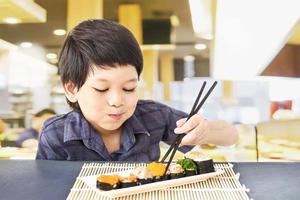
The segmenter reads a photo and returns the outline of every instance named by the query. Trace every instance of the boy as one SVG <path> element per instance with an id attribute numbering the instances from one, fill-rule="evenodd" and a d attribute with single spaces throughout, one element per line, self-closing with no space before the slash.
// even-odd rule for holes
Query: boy
<path id="1" fill-rule="evenodd" d="M 171 108 L 165 105 L 151 101 L 142 100 L 138 101 L 137 96 L 137 85 L 143 65 L 142 53 L 137 42 L 132 34 L 124 27 L 117 23 L 105 20 L 88 20 L 81 23 L 70 32 L 65 41 L 60 54 L 59 63 L 59 68 L 61 79 L 69 105 L 73 108 L 72 112 L 52 118 L 46 122 L 40 138 L 36 159 L 70 160 L 135 161 L 157 161 L 160 155 L 159 142 L 163 141 L 169 144 L 173 142 L 177 135 L 173 132 L 187 134 L 183 139 L 179 151 L 188 152 L 193 146 L 185 146 L 207 143 L 211 143 L 219 145 L 230 145 L 235 143 L 237 139 L 237 131 L 233 126 L 223 121 L 207 121 L 199 114 L 194 115 L 190 120 L 185 123 L 186 113 Z"/>

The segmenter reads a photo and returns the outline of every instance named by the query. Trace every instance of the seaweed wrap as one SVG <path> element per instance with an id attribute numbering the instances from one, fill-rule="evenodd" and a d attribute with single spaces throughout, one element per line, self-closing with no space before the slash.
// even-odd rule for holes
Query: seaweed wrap
<path id="1" fill-rule="evenodd" d="M 214 165 L 214 163 L 212 159 L 211 158 L 207 158 L 205 159 L 200 159 L 194 160 L 197 166 L 198 173 L 201 174 L 215 172 Z"/>
<path id="2" fill-rule="evenodd" d="M 97 182 L 96 184 L 97 188 L 102 189 L 100 190 L 105 190 L 105 191 L 119 188 L 120 184 L 119 179 L 119 177 L 115 175 L 102 175 L 97 178 Z"/>
<path id="3" fill-rule="evenodd" d="M 201 174 L 215 172 L 213 159 L 210 158 L 200 152 L 190 152 L 186 154 L 187 159 L 188 158 L 193 159 L 197 166 L 198 175 L 199 174 Z"/>

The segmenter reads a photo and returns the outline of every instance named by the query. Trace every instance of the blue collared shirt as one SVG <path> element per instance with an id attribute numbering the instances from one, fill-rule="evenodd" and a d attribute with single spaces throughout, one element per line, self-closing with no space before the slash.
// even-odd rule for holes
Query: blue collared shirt
<path id="1" fill-rule="evenodd" d="M 119 150 L 110 154 L 106 148 L 104 143 L 100 135 L 86 120 L 81 113 L 73 111 L 63 115 L 57 116 L 48 120 L 45 124 L 39 140 L 39 144 L 36 159 L 63 160 L 80 160 L 115 161 L 137 161 L 141 162 L 156 161 L 160 158 L 160 151 L 159 142 L 163 141 L 170 144 L 175 140 L 177 136 L 173 131 L 176 127 L 176 121 L 187 116 L 184 112 L 171 108 L 163 104 L 147 100 L 139 100 L 135 112 L 122 126 L 120 146 Z M 178 149 L 183 152 L 189 151 L 194 146 L 184 146 Z"/>

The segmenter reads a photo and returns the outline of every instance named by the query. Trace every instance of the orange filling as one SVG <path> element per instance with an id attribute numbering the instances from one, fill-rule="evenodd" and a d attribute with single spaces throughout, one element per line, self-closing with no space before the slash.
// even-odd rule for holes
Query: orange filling
<path id="1" fill-rule="evenodd" d="M 154 176 L 162 176 L 164 174 L 166 167 L 164 164 L 155 162 L 153 162 L 147 165 L 147 167 L 148 171 Z"/>
<path id="2" fill-rule="evenodd" d="M 119 182 L 119 177 L 115 175 L 102 175 L 100 176 L 96 179 L 100 182 L 105 183 L 109 183 L 107 184 L 113 185 Z"/>

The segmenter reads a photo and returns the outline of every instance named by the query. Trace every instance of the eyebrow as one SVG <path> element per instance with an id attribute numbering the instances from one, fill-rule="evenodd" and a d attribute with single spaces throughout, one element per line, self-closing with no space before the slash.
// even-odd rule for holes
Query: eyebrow
<path id="1" fill-rule="evenodd" d="M 131 78 L 133 79 L 128 79 L 130 80 L 125 81 L 126 83 L 131 82 L 136 82 L 139 80 L 136 78 Z M 95 80 L 98 80 L 96 81 L 108 82 L 111 80 L 100 78 L 99 78 Z"/>

